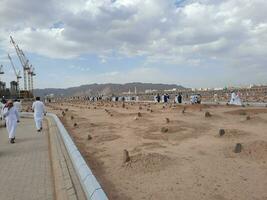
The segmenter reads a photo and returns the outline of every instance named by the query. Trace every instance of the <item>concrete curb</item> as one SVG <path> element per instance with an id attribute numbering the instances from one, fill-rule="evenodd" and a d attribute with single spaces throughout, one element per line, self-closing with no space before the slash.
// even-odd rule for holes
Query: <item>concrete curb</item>
<path id="1" fill-rule="evenodd" d="M 60 133 L 66 148 L 71 159 L 72 163 L 79 178 L 81 184 L 88 200 L 108 200 L 107 196 L 90 169 L 76 146 L 72 140 L 69 134 L 59 119 L 56 115 L 52 113 L 48 113 L 47 116 L 49 116 L 53 118 L 56 123 L 58 129 Z M 34 114 L 30 113 L 22 113 L 23 116 L 31 116 Z"/>

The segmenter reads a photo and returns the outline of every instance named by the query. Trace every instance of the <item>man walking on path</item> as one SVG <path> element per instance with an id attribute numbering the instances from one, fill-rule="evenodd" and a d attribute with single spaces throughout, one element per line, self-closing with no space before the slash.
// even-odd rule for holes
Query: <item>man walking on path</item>
<path id="1" fill-rule="evenodd" d="M 10 143 L 15 143 L 15 137 L 17 124 L 19 121 L 19 115 L 17 110 L 13 105 L 13 104 L 12 100 L 9 100 L 5 106 L 3 110 L 3 115 L 5 119 L 6 123 L 6 126 L 9 136 Z"/>
<path id="2" fill-rule="evenodd" d="M 0 100 L 0 123 L 2 119 L 3 121 L 3 113 L 2 115 L 3 111 L 4 105 Z"/>
<path id="3" fill-rule="evenodd" d="M 14 106 L 17 110 L 20 115 L 21 110 L 22 112 L 22 107 L 21 103 L 19 99 L 15 99 L 14 102 Z"/>
<path id="4" fill-rule="evenodd" d="M 36 97 L 36 101 L 34 102 L 32 106 L 32 110 L 34 111 L 34 118 L 37 130 L 39 133 L 42 129 L 42 123 L 43 117 L 46 113 L 45 111 L 45 107 L 42 101 L 40 101 L 40 97 Z"/>
<path id="5" fill-rule="evenodd" d="M 0 102 L 0 127 L 6 127 L 5 119 L 3 115 L 4 107 L 5 109 L 5 104 L 7 103 L 5 99 L 3 97 L 2 100 Z"/>

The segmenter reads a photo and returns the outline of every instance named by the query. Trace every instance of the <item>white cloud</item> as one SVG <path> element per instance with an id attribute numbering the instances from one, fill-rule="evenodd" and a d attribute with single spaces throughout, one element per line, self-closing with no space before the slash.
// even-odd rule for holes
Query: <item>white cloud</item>
<path id="1" fill-rule="evenodd" d="M 124 56 L 135 56 L 140 55 L 145 56 L 147 66 L 159 62 L 180 66 L 197 66 L 208 65 L 216 60 L 217 64 L 230 68 L 236 68 L 253 67 L 266 73 L 267 51 L 267 2 L 263 0 L 187 0 L 176 6 L 172 0 L 79 0 L 75 1 L 67 0 L 58 1 L 54 0 L 43 1 L 39 0 L 22 1 L 18 0 L 1 0 L 0 5 L 0 49 L 11 49 L 8 38 L 11 33 L 22 47 L 28 51 L 52 58 L 73 58 L 78 57 L 82 54 L 91 54 L 98 55 L 102 63 L 106 63 L 109 56 L 117 55 Z"/>

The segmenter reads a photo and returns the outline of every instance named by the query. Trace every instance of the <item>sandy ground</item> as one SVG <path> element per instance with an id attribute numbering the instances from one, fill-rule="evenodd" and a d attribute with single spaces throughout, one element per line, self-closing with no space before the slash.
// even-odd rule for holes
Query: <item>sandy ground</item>
<path id="1" fill-rule="evenodd" d="M 59 104 L 50 104 L 50 110 L 58 114 L 67 128 L 110 199 L 123 200 L 131 199 L 172 200 L 191 200 L 195 199 L 216 200 L 228 200 L 232 199 L 245 200 L 260 200 L 267 199 L 267 108 L 248 108 L 224 106 L 190 105 L 167 105 L 150 103 L 99 103 L 82 103 L 74 105 L 69 103 Z M 129 152 L 130 162 L 123 162 L 124 149 Z M 235 153 L 234 150 L 237 143 L 242 143 L 242 149 L 240 153 Z M 219 136 L 219 129 L 225 129 L 225 135 Z M 211 117 L 204 117 L 207 111 L 211 113 Z M 92 137 L 88 141 L 88 134 Z"/>

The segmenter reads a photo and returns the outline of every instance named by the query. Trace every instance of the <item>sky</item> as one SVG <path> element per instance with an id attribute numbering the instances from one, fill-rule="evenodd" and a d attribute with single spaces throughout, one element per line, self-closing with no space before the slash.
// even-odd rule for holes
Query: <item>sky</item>
<path id="1" fill-rule="evenodd" d="M 63 88 L 94 83 L 116 83 L 141 82 L 178 84 L 188 87 L 209 87 L 242 86 L 253 84 L 267 84 L 267 0 L 261 0 L 74 0 L 26 0 L 0 0 L 0 64 L 3 64 L 5 73 L 0 79 L 9 82 L 16 79 L 7 56 L 7 52 L 11 55 L 17 69 L 23 71 L 9 39 L 10 34 L 26 55 L 35 68 L 37 75 L 34 79 L 35 88 Z"/>

